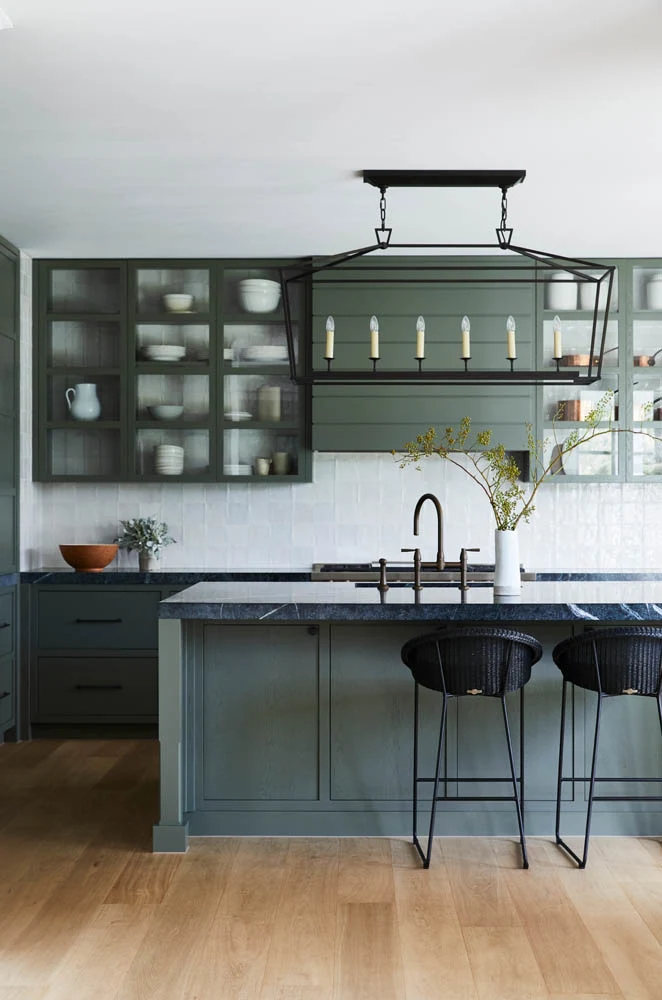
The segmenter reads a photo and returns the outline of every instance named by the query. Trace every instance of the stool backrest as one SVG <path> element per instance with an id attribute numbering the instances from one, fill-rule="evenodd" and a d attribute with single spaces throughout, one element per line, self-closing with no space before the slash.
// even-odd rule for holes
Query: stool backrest
<path id="1" fill-rule="evenodd" d="M 559 643 L 553 651 L 553 659 L 567 681 L 585 689 L 609 695 L 631 694 L 654 695 L 659 694 L 662 677 L 662 628 L 644 627 L 619 627 L 590 631 Z"/>
<path id="2" fill-rule="evenodd" d="M 542 647 L 536 639 L 524 633 L 498 628 L 478 628 L 464 627 L 443 629 L 410 640 L 402 649 L 402 661 L 409 667 L 415 680 L 424 687 L 455 696 L 474 694 L 494 696 L 520 689 L 530 678 L 532 665 L 542 656 Z"/>

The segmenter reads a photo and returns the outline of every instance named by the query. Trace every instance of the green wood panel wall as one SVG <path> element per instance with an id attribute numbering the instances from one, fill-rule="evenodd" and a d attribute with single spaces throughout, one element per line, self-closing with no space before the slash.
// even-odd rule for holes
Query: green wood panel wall
<path id="1" fill-rule="evenodd" d="M 493 281 L 436 285 L 404 283 L 390 287 L 369 281 L 376 270 L 365 268 L 365 283 L 354 284 L 344 280 L 341 272 L 324 273 L 313 281 L 313 367 L 324 368 L 325 323 L 327 315 L 335 316 L 335 367 L 369 371 L 369 322 L 371 314 L 378 316 L 380 333 L 380 369 L 414 369 L 416 318 L 422 314 L 426 320 L 426 367 L 462 370 L 460 321 L 465 313 L 471 318 L 471 367 L 506 370 L 506 318 L 511 313 L 517 322 L 518 367 L 535 367 L 536 302 L 534 286 L 496 283 L 496 272 L 485 272 Z M 315 386 L 313 390 L 313 449 L 329 451 L 379 451 L 397 448 L 431 426 L 443 427 L 458 423 L 465 414 L 471 417 L 476 430 L 491 427 L 499 441 L 516 451 L 527 447 L 526 423 L 535 421 L 535 388 L 528 386 L 395 386 L 383 385 Z"/>

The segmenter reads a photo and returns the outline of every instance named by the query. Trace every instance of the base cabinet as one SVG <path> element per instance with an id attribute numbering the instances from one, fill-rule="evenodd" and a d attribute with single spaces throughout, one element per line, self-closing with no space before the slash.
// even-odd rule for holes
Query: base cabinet
<path id="1" fill-rule="evenodd" d="M 89 586 L 26 585 L 24 603 L 29 619 L 28 625 L 29 647 L 23 652 L 29 692 L 29 724 L 33 727 L 58 727 L 58 731 L 75 735 L 86 726 L 155 725 L 158 719 L 158 602 L 173 592 L 173 587 L 123 586 L 90 583 Z"/>
<path id="2" fill-rule="evenodd" d="M 16 716 L 16 661 L 18 644 L 17 639 L 17 587 L 0 588 L 0 743 L 4 738 L 6 733 L 15 726 Z"/>
<path id="3" fill-rule="evenodd" d="M 182 672 L 185 740 L 183 814 L 177 828 L 170 809 L 155 838 L 158 850 L 183 849 L 185 825 L 191 835 L 409 836 L 411 832 L 414 684 L 399 655 L 405 641 L 425 631 L 419 624 L 328 623 L 313 625 L 182 622 Z M 438 816 L 438 835 L 516 835 L 516 816 L 511 801 L 462 802 L 462 796 L 510 796 L 509 766 L 499 699 L 464 697 L 450 700 L 446 749 L 442 772 L 446 793 L 459 799 L 441 804 Z M 543 643 L 544 656 L 535 666 L 524 696 L 525 790 L 527 832 L 532 835 L 553 835 L 554 827 L 562 678 L 551 657 L 554 646 L 582 625 L 537 623 L 524 627 Z M 659 723 L 651 700 L 632 698 L 606 708 L 603 724 L 603 749 L 597 773 L 616 780 L 600 794 L 656 793 L 653 787 L 618 784 L 632 774 L 655 778 L 662 773 Z M 565 822 L 568 835 L 581 833 L 586 815 L 586 784 L 581 780 L 590 768 L 595 697 L 576 690 L 567 723 L 565 776 L 579 779 L 564 786 Z M 662 825 L 660 803 L 611 802 L 596 802 L 592 829 L 600 834 L 659 835 Z M 421 688 L 420 775 L 432 776 L 439 732 L 441 697 Z M 516 763 L 519 759 L 520 694 L 507 696 Z M 421 790 L 421 828 L 425 827 L 430 785 Z M 167 724 L 160 738 L 168 746 Z"/>

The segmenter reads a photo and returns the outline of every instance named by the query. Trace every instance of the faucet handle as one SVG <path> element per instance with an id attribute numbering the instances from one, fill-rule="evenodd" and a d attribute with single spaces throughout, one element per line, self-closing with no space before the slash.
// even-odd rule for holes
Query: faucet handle
<path id="1" fill-rule="evenodd" d="M 380 558 L 379 561 L 380 572 L 379 585 L 378 584 L 379 589 L 382 594 L 389 590 L 386 576 L 387 558 Z"/>

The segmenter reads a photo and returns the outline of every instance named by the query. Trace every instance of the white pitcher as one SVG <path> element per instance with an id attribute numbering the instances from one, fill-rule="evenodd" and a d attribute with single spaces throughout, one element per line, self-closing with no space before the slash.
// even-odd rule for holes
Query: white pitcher
<path id="1" fill-rule="evenodd" d="M 68 388 L 65 392 L 68 407 L 73 419 L 80 421 L 92 421 L 100 418 L 101 406 L 96 391 L 96 384 L 88 383 L 76 384 L 74 388 Z M 73 398 L 68 394 L 72 394 Z"/>

